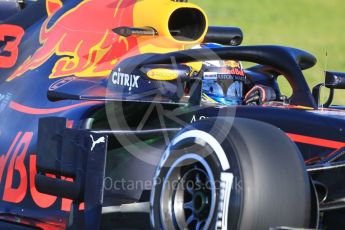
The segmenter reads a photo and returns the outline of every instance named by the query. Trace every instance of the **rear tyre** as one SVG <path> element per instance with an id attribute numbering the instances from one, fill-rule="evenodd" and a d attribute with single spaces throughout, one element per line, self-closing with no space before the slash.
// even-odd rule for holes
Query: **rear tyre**
<path id="1" fill-rule="evenodd" d="M 296 146 L 282 131 L 268 124 L 251 120 L 237 118 L 230 122 L 225 118 L 218 118 L 196 122 L 179 133 L 168 147 L 157 169 L 155 176 L 155 183 L 151 196 L 151 222 L 154 229 L 266 229 L 273 227 L 285 226 L 303 228 L 311 227 L 311 190 L 308 176 L 300 153 Z"/>

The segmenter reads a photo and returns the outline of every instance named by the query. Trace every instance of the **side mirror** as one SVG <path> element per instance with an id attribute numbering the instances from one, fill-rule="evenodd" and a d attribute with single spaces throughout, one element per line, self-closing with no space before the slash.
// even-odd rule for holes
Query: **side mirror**
<path id="1" fill-rule="evenodd" d="M 326 71 L 325 81 L 325 85 L 327 88 L 334 89 L 345 89 L 345 73 L 337 72 L 332 72 Z"/>
<path id="2" fill-rule="evenodd" d="M 325 74 L 325 83 L 322 83 L 315 86 L 312 91 L 314 98 L 318 105 L 318 106 L 322 106 L 320 104 L 320 95 L 321 89 L 322 87 L 326 87 L 330 89 L 330 93 L 328 98 L 325 104 L 323 104 L 323 107 L 329 107 L 331 104 L 333 100 L 334 96 L 334 89 L 345 89 L 345 73 L 338 72 L 334 72 L 326 71 Z"/>
<path id="3" fill-rule="evenodd" d="M 312 94 L 319 108 L 320 107 L 329 107 L 332 103 L 334 96 L 334 88 L 330 88 L 330 93 L 327 100 L 324 104 L 321 104 L 320 100 L 320 96 L 322 87 L 328 87 L 324 84 L 326 83 L 321 83 L 312 88 Z"/>

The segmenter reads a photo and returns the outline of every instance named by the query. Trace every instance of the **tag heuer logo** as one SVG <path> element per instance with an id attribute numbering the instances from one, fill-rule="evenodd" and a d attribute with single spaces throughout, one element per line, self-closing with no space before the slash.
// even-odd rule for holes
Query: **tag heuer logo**
<path id="1" fill-rule="evenodd" d="M 120 72 L 113 72 L 112 77 L 112 82 L 114 85 L 118 85 L 130 87 L 129 88 L 130 91 L 133 88 L 138 88 L 138 81 L 140 77 L 140 76 L 126 74 L 119 71 Z"/>

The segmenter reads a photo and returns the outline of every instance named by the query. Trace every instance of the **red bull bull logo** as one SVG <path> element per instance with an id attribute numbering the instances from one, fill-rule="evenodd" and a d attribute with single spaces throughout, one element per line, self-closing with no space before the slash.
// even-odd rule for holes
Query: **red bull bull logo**
<path id="1" fill-rule="evenodd" d="M 108 76 L 116 63 L 130 51 L 132 55 L 138 53 L 137 46 L 137 41 L 135 37 L 122 37 L 112 32 L 112 29 L 121 26 L 133 26 L 133 10 L 136 0 L 90 0 L 88 1 L 82 1 L 75 7 L 70 9 L 57 19 L 53 18 L 54 14 L 50 15 L 44 22 L 41 27 L 39 38 L 41 46 L 33 55 L 28 58 L 8 77 L 7 81 L 10 81 L 20 76 L 28 71 L 33 70 L 41 66 L 53 56 L 57 56 L 58 60 L 55 63 L 48 78 L 57 78 L 66 76 L 87 77 L 101 77 Z M 58 0 L 50 0 L 51 4 L 47 5 L 48 14 L 57 10 L 60 6 Z"/>

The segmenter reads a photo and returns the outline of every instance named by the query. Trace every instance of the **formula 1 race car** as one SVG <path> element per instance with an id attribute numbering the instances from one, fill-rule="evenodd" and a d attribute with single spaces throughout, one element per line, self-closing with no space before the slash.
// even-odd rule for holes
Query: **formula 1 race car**
<path id="1" fill-rule="evenodd" d="M 204 10 L 187 1 L 155 0 L 51 0 L 23 1 L 0 1 L 0 229 L 297 229 L 342 229 L 345 225 L 345 160 L 344 156 L 345 138 L 345 107 L 332 105 L 334 89 L 345 89 L 345 73 L 326 72 L 325 82 L 309 89 L 302 71 L 315 66 L 316 58 L 303 50 L 280 46 L 239 46 L 244 36 L 239 28 L 209 26 Z M 244 102 L 244 89 L 269 87 L 275 96 L 270 101 L 262 100 L 255 106 Z M 292 95 L 282 95 L 278 81 L 279 77 L 286 78 L 292 89 Z M 330 95 L 325 105 L 320 101 L 322 87 L 330 88 Z M 230 62 L 230 68 L 212 65 L 215 61 Z M 266 91 L 257 91 L 253 98 L 267 98 Z M 254 64 L 244 70 L 241 66 L 240 60 Z M 216 43 L 222 45 L 205 47 L 204 43 Z"/>

